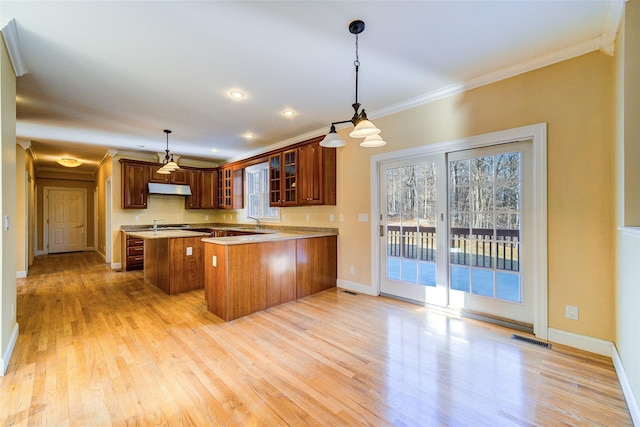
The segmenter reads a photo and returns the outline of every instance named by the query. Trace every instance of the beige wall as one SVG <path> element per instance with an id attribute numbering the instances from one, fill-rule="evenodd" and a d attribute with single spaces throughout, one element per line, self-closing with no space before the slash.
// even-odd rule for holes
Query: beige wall
<path id="1" fill-rule="evenodd" d="M 28 257 L 26 253 L 27 245 L 26 233 L 25 233 L 27 222 L 27 210 L 26 189 L 29 181 L 25 178 L 25 172 L 27 168 L 27 155 L 21 146 L 15 145 L 16 155 L 16 218 L 15 225 L 18 238 L 16 244 L 16 270 L 21 276 L 25 274 L 28 268 Z"/>
<path id="2" fill-rule="evenodd" d="M 616 152 L 615 187 L 616 226 L 640 227 L 640 121 L 638 117 L 640 110 L 640 25 L 640 2 L 632 1 L 625 4 L 625 20 L 619 33 L 616 48 L 615 75 L 615 148 Z M 616 251 L 616 286 L 615 290 L 616 306 L 616 332 L 615 343 L 629 382 L 636 399 L 635 406 L 640 408 L 640 281 L 640 235 L 630 235 L 617 230 Z"/>
<path id="3" fill-rule="evenodd" d="M 3 375 L 9 361 L 11 340 L 15 338 L 17 333 L 17 326 L 12 308 L 16 305 L 16 214 L 16 106 L 15 102 L 16 92 L 15 76 L 3 41 L 0 37 L 0 177 L 1 195 L 0 202 L 1 220 L 8 216 L 10 223 L 9 230 L 1 229 L 0 233 L 0 273 L 2 277 L 0 293 L 0 366 L 0 375 Z"/>

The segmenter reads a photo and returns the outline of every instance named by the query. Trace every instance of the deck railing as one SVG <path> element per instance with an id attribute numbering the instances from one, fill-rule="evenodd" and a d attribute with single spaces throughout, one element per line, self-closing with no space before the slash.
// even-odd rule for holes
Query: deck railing
<path id="1" fill-rule="evenodd" d="M 519 230 L 508 229 L 504 230 L 459 228 L 451 228 L 450 233 L 450 242 L 449 246 L 450 260 L 452 264 L 486 267 L 512 271 L 519 271 L 519 259 L 520 255 Z M 387 255 L 423 261 L 436 261 L 436 231 L 434 227 L 398 226 L 387 226 Z"/>

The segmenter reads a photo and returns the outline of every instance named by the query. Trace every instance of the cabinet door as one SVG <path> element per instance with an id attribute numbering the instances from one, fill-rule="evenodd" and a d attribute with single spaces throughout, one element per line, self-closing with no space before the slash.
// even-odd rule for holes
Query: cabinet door
<path id="1" fill-rule="evenodd" d="M 148 165 L 149 171 L 149 182 L 156 183 L 168 183 L 169 181 L 169 175 L 167 174 L 160 174 L 156 172 L 162 167 L 162 164 L 150 164 Z"/>
<path id="2" fill-rule="evenodd" d="M 200 208 L 205 209 L 216 209 L 216 194 L 217 170 L 201 170 L 200 189 Z"/>
<path id="3" fill-rule="evenodd" d="M 233 209 L 233 172 L 231 167 L 224 167 L 219 169 L 218 170 L 218 177 L 217 200 L 218 208 L 223 209 Z"/>
<path id="4" fill-rule="evenodd" d="M 297 188 L 298 170 L 298 149 L 296 148 L 274 155 L 269 158 L 269 180 L 270 206 L 294 206 L 298 204 L 298 192 Z"/>
<path id="5" fill-rule="evenodd" d="M 177 169 L 173 171 L 168 175 L 171 183 L 176 184 L 185 184 L 185 185 L 189 184 L 190 174 L 189 175 L 190 170 L 180 168 L 182 169 Z"/>
<path id="6" fill-rule="evenodd" d="M 197 170 L 188 170 L 188 183 L 190 187 L 191 191 L 191 196 L 187 196 L 185 199 L 185 209 L 196 209 L 200 208 L 200 191 L 201 171 Z"/>
<path id="7" fill-rule="evenodd" d="M 127 162 L 121 162 L 122 174 L 122 205 L 123 209 L 147 209 L 147 193 L 148 169 L 146 164 Z"/>
<path id="8" fill-rule="evenodd" d="M 323 168 L 322 147 L 320 147 L 319 142 L 306 145 L 299 148 L 300 166 L 300 176 L 298 181 L 299 185 L 300 194 L 299 205 L 306 205 L 323 204 Z"/>

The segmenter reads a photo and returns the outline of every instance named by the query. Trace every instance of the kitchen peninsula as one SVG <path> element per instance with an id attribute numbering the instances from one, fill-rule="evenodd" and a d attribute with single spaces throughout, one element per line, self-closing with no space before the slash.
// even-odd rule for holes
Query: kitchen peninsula
<path id="1" fill-rule="evenodd" d="M 204 238 L 205 297 L 207 301 L 208 310 L 224 320 L 228 321 L 337 286 L 337 230 L 315 231 L 301 231 L 284 232 L 217 238 L 218 237 Z"/>

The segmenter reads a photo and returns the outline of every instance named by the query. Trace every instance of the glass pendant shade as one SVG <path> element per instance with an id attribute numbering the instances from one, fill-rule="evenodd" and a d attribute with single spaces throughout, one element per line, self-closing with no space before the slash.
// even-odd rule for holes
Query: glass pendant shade
<path id="1" fill-rule="evenodd" d="M 176 162 L 172 160 L 162 167 L 170 171 L 172 171 L 180 168 Z"/>
<path id="2" fill-rule="evenodd" d="M 323 147 L 331 148 L 335 148 L 345 146 L 346 143 L 337 133 L 334 126 L 332 126 L 330 131 L 320 143 L 319 145 Z"/>
<path id="3" fill-rule="evenodd" d="M 170 174 L 171 172 L 171 170 L 167 169 L 164 166 L 155 172 L 158 174 L 163 174 L 161 175 Z"/>
<path id="4" fill-rule="evenodd" d="M 382 139 L 378 134 L 374 134 L 376 135 L 371 135 L 365 138 L 360 144 L 360 146 L 369 148 L 385 146 L 388 143 Z"/>
<path id="5" fill-rule="evenodd" d="M 363 120 L 358 122 L 353 131 L 349 135 L 350 137 L 355 138 L 364 138 L 373 135 L 375 135 L 381 132 L 371 121 L 367 120 Z"/>

